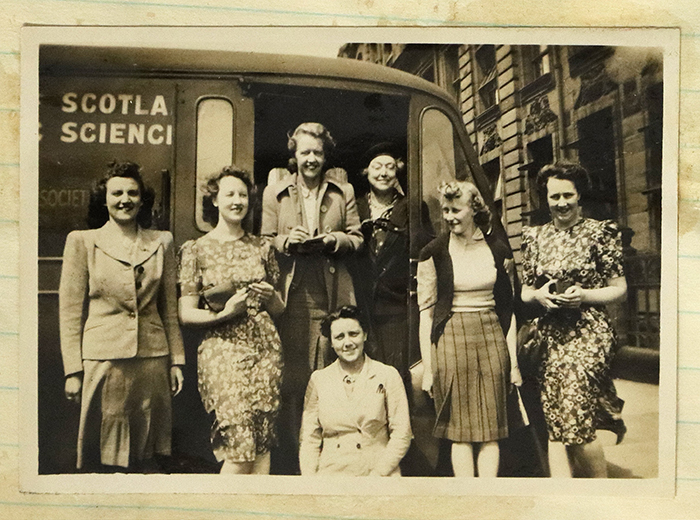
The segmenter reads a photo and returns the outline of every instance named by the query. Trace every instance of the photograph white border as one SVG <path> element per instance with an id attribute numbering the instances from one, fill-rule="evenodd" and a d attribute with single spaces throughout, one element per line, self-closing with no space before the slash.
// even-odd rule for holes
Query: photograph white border
<path id="1" fill-rule="evenodd" d="M 20 487 L 22 491 L 47 493 L 203 493 L 350 495 L 544 495 L 550 494 L 672 496 L 675 490 L 676 457 L 677 335 L 677 239 L 679 66 L 680 30 L 670 28 L 628 29 L 587 28 L 367 27 L 65 27 L 26 26 L 22 28 L 21 67 L 21 111 L 20 306 Z M 657 479 L 608 479 L 604 480 L 515 478 L 484 479 L 426 478 L 411 477 L 398 479 L 260 476 L 179 475 L 38 475 L 37 362 L 38 275 L 37 258 L 38 216 L 38 88 L 39 46 L 44 44 L 174 48 L 253 51 L 251 41 L 259 51 L 314 54 L 299 43 L 298 33 L 303 29 L 306 42 L 322 41 L 340 45 L 350 42 L 463 43 L 581 45 L 590 44 L 663 48 L 664 103 L 662 198 L 661 359 L 659 391 L 659 470 Z"/>

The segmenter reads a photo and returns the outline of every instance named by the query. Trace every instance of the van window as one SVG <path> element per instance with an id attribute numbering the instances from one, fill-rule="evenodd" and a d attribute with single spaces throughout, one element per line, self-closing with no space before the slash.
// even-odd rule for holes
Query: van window
<path id="1" fill-rule="evenodd" d="M 430 219 L 436 232 L 444 231 L 438 193 L 438 186 L 443 182 L 448 182 L 452 180 L 471 180 L 471 173 L 467 165 L 466 156 L 451 122 L 444 112 L 434 108 L 430 108 L 423 112 L 421 120 L 421 171 L 422 197 L 430 213 Z"/>
<path id="2" fill-rule="evenodd" d="M 202 219 L 202 206 L 203 196 L 200 187 L 207 177 L 233 162 L 233 132 L 234 112 L 232 103 L 228 99 L 220 98 L 207 98 L 199 101 L 197 108 L 196 159 L 195 165 L 196 173 L 196 199 L 195 216 L 197 227 L 202 231 L 208 231 L 212 229 L 211 225 Z"/>

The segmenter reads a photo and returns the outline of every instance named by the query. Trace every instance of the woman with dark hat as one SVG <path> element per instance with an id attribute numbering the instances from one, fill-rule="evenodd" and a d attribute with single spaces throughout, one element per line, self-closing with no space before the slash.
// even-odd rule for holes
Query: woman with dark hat
<path id="1" fill-rule="evenodd" d="M 363 157 L 364 173 L 369 185 L 369 192 L 357 201 L 358 213 L 362 222 L 362 230 L 366 243 L 365 253 L 359 263 L 361 276 L 357 276 L 359 289 L 364 308 L 368 310 L 375 358 L 384 363 L 394 366 L 405 379 L 410 363 L 408 352 L 408 289 L 410 282 L 409 254 L 410 246 L 408 200 L 398 179 L 405 171 L 405 165 L 398 146 L 388 141 L 372 146 Z M 417 251 L 428 242 L 431 235 L 431 226 L 427 222 L 413 237 Z"/>

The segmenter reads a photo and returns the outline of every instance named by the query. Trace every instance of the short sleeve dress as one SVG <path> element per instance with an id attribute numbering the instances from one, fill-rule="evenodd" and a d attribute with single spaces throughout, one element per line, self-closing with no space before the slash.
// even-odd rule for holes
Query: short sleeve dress
<path id="1" fill-rule="evenodd" d="M 247 314 L 209 328 L 198 348 L 198 387 L 205 409 L 215 415 L 211 438 L 214 452 L 218 460 L 237 462 L 249 462 L 275 445 L 275 423 L 279 406 L 279 389 L 282 365 L 279 336 L 271 317 L 252 297 L 248 302 Z M 280 275 L 272 247 L 266 239 L 247 234 L 239 240 L 220 241 L 207 235 L 184 244 L 181 249 L 179 279 L 182 296 L 199 295 L 204 290 L 232 280 L 241 288 L 253 282 L 266 281 L 275 286 Z"/>
<path id="2" fill-rule="evenodd" d="M 537 320 L 537 330 L 541 341 L 546 342 L 546 355 L 540 375 L 541 399 L 548 427 L 550 441 L 560 441 L 565 445 L 581 445 L 596 439 L 596 430 L 607 425 L 621 413 L 623 402 L 617 395 L 610 373 L 610 367 L 617 343 L 616 335 L 607 312 L 604 306 L 583 305 L 577 309 L 558 309 L 548 312 Z M 559 280 L 566 286 L 575 284 L 587 289 L 605 287 L 610 279 L 624 276 L 623 257 L 619 230 L 614 222 L 583 219 L 567 230 L 558 230 L 551 222 L 541 226 L 524 229 L 522 246 L 523 278 L 524 284 L 533 287 L 542 286 L 538 281 Z"/>

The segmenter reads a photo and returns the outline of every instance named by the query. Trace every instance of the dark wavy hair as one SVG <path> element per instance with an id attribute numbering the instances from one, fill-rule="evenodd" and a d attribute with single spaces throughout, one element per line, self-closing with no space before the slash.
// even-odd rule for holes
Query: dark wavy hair
<path id="1" fill-rule="evenodd" d="M 136 217 L 136 222 L 143 228 L 150 228 L 152 221 L 152 212 L 155 199 L 155 191 L 145 184 L 140 173 L 141 167 L 133 162 L 119 162 L 115 160 L 107 164 L 107 172 L 96 182 L 91 191 L 89 200 L 87 221 L 88 227 L 93 229 L 101 227 L 109 220 L 109 214 L 106 205 L 106 188 L 109 180 L 116 177 L 131 178 L 137 182 L 141 198 L 141 207 Z"/>
<path id="2" fill-rule="evenodd" d="M 324 171 L 328 168 L 329 162 L 329 157 L 335 148 L 336 143 L 328 130 L 322 124 L 313 122 L 306 122 L 301 124 L 295 129 L 293 133 L 288 134 L 288 140 L 287 147 L 292 156 L 289 160 L 288 164 L 288 168 L 292 173 L 296 173 L 298 169 L 297 161 L 294 155 L 297 149 L 298 140 L 301 135 L 307 135 L 321 140 L 323 144 L 323 149 L 326 156 L 326 161 L 324 165 Z"/>
<path id="3" fill-rule="evenodd" d="M 360 325 L 365 333 L 369 332 L 368 324 L 364 315 L 355 305 L 347 305 L 339 308 L 324 318 L 321 323 L 321 332 L 323 336 L 330 339 L 331 324 L 338 319 L 352 319 L 357 321 Z"/>
<path id="4" fill-rule="evenodd" d="M 483 228 L 489 226 L 491 222 L 491 211 L 484 201 L 477 187 L 472 183 L 468 181 L 453 181 L 449 182 L 443 182 L 438 188 L 441 198 L 448 201 L 456 199 L 460 199 L 465 195 L 469 197 L 467 202 L 470 204 L 473 214 L 473 222 L 479 227 Z"/>
<path id="5" fill-rule="evenodd" d="M 561 161 L 544 166 L 538 173 L 536 181 L 539 189 L 545 194 L 547 193 L 547 181 L 552 178 L 571 181 L 574 185 L 580 197 L 584 197 L 590 192 L 592 185 L 591 179 L 587 170 L 579 164 Z"/>
<path id="6" fill-rule="evenodd" d="M 226 177 L 233 177 L 242 181 L 246 186 L 248 193 L 248 210 L 243 220 L 243 224 L 244 228 L 249 230 L 253 212 L 255 187 L 252 182 L 249 172 L 234 165 L 230 165 L 223 168 L 205 180 L 200 188 L 204 195 L 203 199 L 202 218 L 207 222 L 213 226 L 217 226 L 219 215 L 219 210 L 213 203 L 219 192 L 220 181 Z"/>

